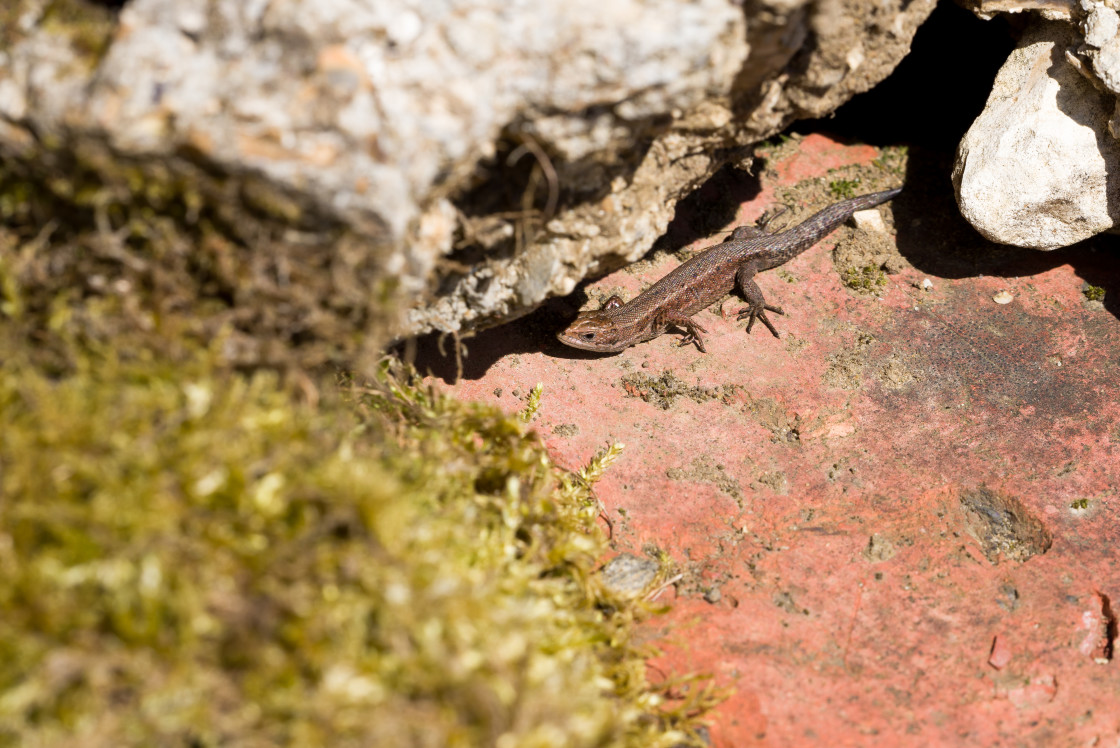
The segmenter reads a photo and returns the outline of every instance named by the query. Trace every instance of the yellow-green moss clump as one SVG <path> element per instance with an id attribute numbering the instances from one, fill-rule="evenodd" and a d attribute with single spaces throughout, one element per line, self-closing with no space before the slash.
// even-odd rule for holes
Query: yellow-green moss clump
<path id="1" fill-rule="evenodd" d="M 595 523 L 596 505 L 585 480 L 552 466 L 536 437 L 514 418 L 485 407 L 458 403 L 403 383 L 386 370 L 378 382 L 326 391 L 314 406 L 295 396 L 271 374 L 241 375 L 216 366 L 207 354 L 185 364 L 84 354 L 63 378 L 47 377 L 17 351 L 0 361 L 0 675 L 0 745 L 80 745 L 521 746 L 668 746 L 694 741 L 695 716 L 711 703 L 710 691 L 692 687 L 690 703 L 666 704 L 662 692 L 646 683 L 641 655 L 628 639 L 637 604 L 608 598 L 593 571 L 605 542 Z"/>
<path id="2" fill-rule="evenodd" d="M 841 272 L 841 279 L 845 286 L 859 293 L 866 294 L 872 294 L 884 288 L 887 282 L 885 273 L 881 266 L 873 264 L 868 264 L 861 267 L 850 266 L 844 268 Z"/>
<path id="3" fill-rule="evenodd" d="M 1086 299 L 1090 301 L 1103 301 L 1106 294 L 1103 288 L 1086 283 L 1082 290 L 1082 292 Z"/>
<path id="4" fill-rule="evenodd" d="M 23 315 L 26 325 L 59 330 L 82 345 L 120 347 L 124 342 L 175 356 L 179 348 L 202 345 L 224 333 L 226 362 L 246 368 L 303 369 L 340 368 L 375 362 L 400 314 L 401 285 L 384 267 L 395 246 L 383 238 L 346 227 L 311 204 L 296 204 L 294 195 L 210 173 L 185 156 L 156 161 L 123 160 L 99 141 L 62 142 L 48 132 L 41 139 L 54 144 L 0 163 L 0 304 L 19 295 L 19 309 L 0 312 L 11 317 Z"/>

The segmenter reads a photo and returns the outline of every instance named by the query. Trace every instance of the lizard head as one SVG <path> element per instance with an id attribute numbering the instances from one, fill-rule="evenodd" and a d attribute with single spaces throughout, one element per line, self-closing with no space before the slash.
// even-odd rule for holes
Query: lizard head
<path id="1" fill-rule="evenodd" d="M 557 334 L 558 340 L 566 345 L 585 350 L 600 352 L 618 352 L 633 344 L 632 337 L 607 314 L 607 309 L 581 313 L 572 324 Z"/>

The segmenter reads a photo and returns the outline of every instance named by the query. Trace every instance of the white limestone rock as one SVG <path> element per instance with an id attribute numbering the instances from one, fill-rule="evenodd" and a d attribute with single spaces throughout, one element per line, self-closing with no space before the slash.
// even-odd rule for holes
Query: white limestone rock
<path id="1" fill-rule="evenodd" d="M 1099 48 L 1103 47 L 1106 43 L 1115 38 L 1120 27 L 1120 15 L 1114 10 L 1102 4 L 1092 7 L 1084 24 L 1084 40 L 1086 44 Z"/>
<path id="2" fill-rule="evenodd" d="M 1120 174 L 1120 147 L 1107 128 L 1114 109 L 1114 98 L 1098 90 L 1066 57 L 1067 50 L 1078 47 L 1082 40 L 1075 26 L 1061 21 L 1039 21 L 1026 33 L 997 76 L 985 108 L 961 141 L 952 176 L 961 213 L 983 236 L 998 243 L 1047 250 L 1070 245 L 1111 228 L 1120 212 L 1118 188 L 1110 185 L 1109 174 Z M 1107 29 L 1111 19 L 1102 14 L 1095 29 Z"/>

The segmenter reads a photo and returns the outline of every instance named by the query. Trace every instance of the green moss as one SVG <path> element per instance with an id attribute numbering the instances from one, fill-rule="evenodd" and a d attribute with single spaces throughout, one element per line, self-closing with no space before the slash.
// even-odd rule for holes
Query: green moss
<path id="1" fill-rule="evenodd" d="M 0 318 L 5 317 L 16 321 L 23 315 L 23 298 L 20 292 L 19 283 L 6 258 L 8 253 L 0 251 Z M 10 241 L 9 237 L 0 236 L 0 243 L 6 240 Z"/>
<path id="2" fill-rule="evenodd" d="M 45 375 L 10 347 L 0 366 L 0 495 L 0 607 L 0 744 L 177 745 L 183 744 L 672 746 L 694 738 L 695 718 L 713 703 L 712 690 L 693 683 L 684 702 L 667 702 L 665 692 L 680 681 L 653 688 L 629 632 L 644 603 L 614 599 L 599 583 L 594 568 L 605 546 L 590 485 L 618 453 L 608 449 L 581 477 L 554 467 L 535 435 L 495 409 L 457 402 L 410 384 L 386 364 L 368 384 L 322 388 L 313 407 L 271 373 L 235 375 L 206 353 L 174 362 L 146 355 L 126 362 L 111 354 L 72 353 L 73 371 L 60 378 Z"/>
<path id="3" fill-rule="evenodd" d="M 869 294 L 874 293 L 885 286 L 887 282 L 885 272 L 877 265 L 872 264 L 861 267 L 846 267 L 841 272 L 841 279 L 845 286 L 860 293 Z"/>
<path id="4" fill-rule="evenodd" d="M 796 139 L 784 133 L 780 133 L 759 143 L 755 146 L 755 150 L 758 155 L 769 158 L 783 147 Z"/>
<path id="5" fill-rule="evenodd" d="M 879 157 L 873 160 L 872 165 L 877 168 L 896 178 L 904 178 L 908 159 L 908 146 L 893 146 L 881 148 Z"/>
<path id="6" fill-rule="evenodd" d="M 519 420 L 524 423 L 528 423 L 532 421 L 539 409 L 543 390 L 543 383 L 538 382 L 530 391 L 526 399 L 526 403 L 525 408 L 518 412 L 518 416 Z"/>
<path id="7" fill-rule="evenodd" d="M 721 393 L 720 388 L 709 388 L 688 385 L 669 370 L 664 370 L 660 376 L 653 377 L 641 372 L 635 372 L 624 375 L 620 381 L 625 395 L 639 398 L 663 410 L 669 410 L 679 398 L 686 397 L 696 402 L 701 403 L 719 398 Z"/>
<path id="8" fill-rule="evenodd" d="M 1083 287 L 1082 292 L 1086 299 L 1090 301 L 1103 301 L 1106 294 L 1105 289 L 1089 284 L 1087 284 Z"/>
<path id="9" fill-rule="evenodd" d="M 263 179 L 258 177 L 248 177 L 241 183 L 241 196 L 247 206 L 266 217 L 286 224 L 297 225 L 304 219 L 304 212 L 299 203 L 283 194 L 280 190 Z"/>
<path id="10" fill-rule="evenodd" d="M 829 191 L 834 198 L 841 199 L 845 199 L 855 197 L 857 188 L 861 185 L 861 181 L 858 177 L 851 179 L 837 179 L 829 182 Z"/>
<path id="11" fill-rule="evenodd" d="M 90 69 L 94 68 L 101 60 L 109 47 L 116 24 L 116 12 L 102 4 L 85 0 L 50 0 L 42 10 L 41 23 L 43 30 L 53 34 L 63 35 L 67 37 L 71 47 L 84 61 Z"/>
<path id="12" fill-rule="evenodd" d="M 398 315 L 400 284 L 384 275 L 384 256 L 393 248 L 348 230 L 308 209 L 298 211 L 300 237 L 293 242 L 292 225 L 243 202 L 244 195 L 234 180 L 210 173 L 187 160 L 139 164 L 115 158 L 101 143 L 81 143 L 64 152 L 40 151 L 34 160 L 13 159 L 0 166 L 0 282 L 7 276 L 23 288 L 23 310 L 42 328 L 50 326 L 47 315 L 62 295 L 73 323 L 70 332 L 79 339 L 124 347 L 164 351 L 188 341 L 205 343 L 226 330 L 238 339 L 232 351 L 243 366 L 304 367 L 343 366 L 384 343 L 388 328 Z"/>

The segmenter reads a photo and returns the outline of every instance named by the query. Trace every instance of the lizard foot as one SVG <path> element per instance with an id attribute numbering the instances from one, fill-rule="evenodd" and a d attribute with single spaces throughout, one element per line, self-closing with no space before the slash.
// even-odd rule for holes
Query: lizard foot
<path id="1" fill-rule="evenodd" d="M 761 231 L 769 233 L 770 224 L 776 219 L 782 216 L 790 210 L 790 206 L 785 204 L 780 204 L 777 206 L 773 206 L 766 210 L 756 223 L 757 228 Z"/>
<path id="2" fill-rule="evenodd" d="M 762 322 L 770 331 L 774 336 L 780 338 L 779 334 L 766 315 L 766 311 L 771 311 L 775 313 L 784 315 L 784 311 L 780 307 L 762 304 L 764 305 L 753 305 L 739 310 L 737 317 L 738 322 L 744 319 L 749 319 L 745 332 L 750 333 L 756 320 Z"/>
<path id="3" fill-rule="evenodd" d="M 706 329 L 694 322 L 692 322 L 686 329 L 687 331 L 680 341 L 678 346 L 682 347 L 694 343 L 701 353 L 706 353 L 702 337 L 700 333 L 707 333 Z"/>

